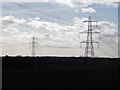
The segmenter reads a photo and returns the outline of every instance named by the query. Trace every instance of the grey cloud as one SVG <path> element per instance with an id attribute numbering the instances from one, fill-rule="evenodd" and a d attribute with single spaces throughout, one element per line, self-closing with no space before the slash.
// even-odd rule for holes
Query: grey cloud
<path id="1" fill-rule="evenodd" d="M 67 45 L 72 46 L 79 46 L 79 42 L 86 39 L 86 37 L 84 34 L 79 40 L 79 33 L 80 31 L 84 31 L 87 30 L 87 24 L 84 24 L 84 27 L 81 27 L 82 21 L 87 20 L 87 18 L 80 18 L 76 17 L 72 20 L 74 21 L 74 25 L 72 26 L 62 26 L 56 23 L 41 21 L 37 21 L 35 20 L 27 22 L 26 20 L 26 25 L 31 26 L 31 29 L 27 30 L 27 26 L 26 29 L 18 28 L 19 27 L 15 27 L 14 26 L 14 30 L 11 32 L 12 29 L 13 27 L 10 27 L 11 29 L 7 29 L 7 33 L 11 33 L 12 33 L 11 35 L 16 38 L 13 39 L 15 39 L 19 38 L 23 39 L 27 37 L 28 38 L 32 37 L 33 36 L 37 37 L 40 41 L 41 43 L 39 44 L 44 45 L 51 45 L 56 46 L 54 45 L 69 46 Z M 114 30 L 114 26 L 115 27 L 117 26 L 113 23 L 112 23 L 105 21 L 99 21 L 98 24 L 98 28 L 95 30 L 98 31 L 102 32 L 101 35 L 106 35 L 104 34 L 111 35 L 115 35 L 117 34 L 117 30 L 115 29 Z M 94 38 L 96 39 L 100 36 L 99 35 Z M 14 19 L 19 21 L 19 19 L 15 19 L 17 18 Z M 113 28 L 113 29 L 110 28 L 113 27 Z M 5 28 L 4 30 L 6 30 Z M 9 19 L 8 20 L 9 22 Z M 18 30 L 20 31 L 17 31 Z M 22 30 L 24 31 L 21 31 Z"/>

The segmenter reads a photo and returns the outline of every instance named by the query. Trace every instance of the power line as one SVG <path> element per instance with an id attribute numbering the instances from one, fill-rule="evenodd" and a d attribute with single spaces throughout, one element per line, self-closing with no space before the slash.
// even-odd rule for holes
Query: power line
<path id="1" fill-rule="evenodd" d="M 116 41 L 111 38 L 107 35 L 104 36 L 109 37 L 110 40 L 114 43 L 116 43 Z"/>
<path id="2" fill-rule="evenodd" d="M 78 49 L 78 47 L 69 47 L 57 46 L 53 46 L 47 45 L 49 46 L 41 46 L 44 47 L 57 48 L 70 49 Z M 11 43 L 12 43 L 22 46 L 20 45 L 25 46 L 27 45 L 24 45 L 28 43 L 21 43 L 23 42 L 19 43 L 15 41 L 10 41 L 12 42 L 8 41 L 3 41 L 1 42 L 0 40 L 0 43 L 8 43 L 6 44 Z M 101 48 L 99 51 L 103 52 L 104 54 L 109 56 L 114 57 L 103 50 Z M 34 46 L 34 45 L 33 44 L 33 46 Z"/>
<path id="3" fill-rule="evenodd" d="M 25 12 L 23 12 L 16 10 L 6 7 L 2 6 L 4 9 L 10 10 L 18 13 L 23 15 L 23 14 L 28 16 L 37 17 L 35 15 L 29 14 Z M 53 20 L 44 18 L 42 17 L 40 17 L 40 19 L 45 20 L 52 22 L 53 22 Z M 67 23 L 63 22 L 62 23 L 60 22 L 58 23 L 65 25 L 69 25 Z"/>
<path id="4" fill-rule="evenodd" d="M 43 45 L 37 45 L 38 48 L 38 46 L 41 47 L 45 47 L 54 48 L 58 48 L 71 49 L 79 49 L 79 47 L 69 47 L 61 46 L 57 46 L 45 45 L 41 46 Z M 13 41 L 4 41 L 6 40 L 2 41 L 4 40 L 0 41 L 0 43 L 8 43 L 6 44 L 11 43 L 13 43 L 19 45 L 23 45 L 24 46 L 28 44 L 28 43 L 21 42 Z M 31 43 L 30 42 L 30 44 L 31 44 Z"/>
<path id="5" fill-rule="evenodd" d="M 29 15 L 33 17 L 34 17 L 36 16 L 26 13 L 15 10 L 5 7 L 3 7 L 3 8 L 13 11 L 20 13 L 21 13 L 28 16 Z M 14 22 L 16 23 L 23 26 L 28 27 L 30 25 L 23 25 L 25 24 Z M 50 21 L 52 20 L 44 19 Z M 65 24 L 67 23 L 63 23 L 61 24 Z M 43 18 L 42 17 L 42 19 L 43 19 Z"/>
<path id="6" fill-rule="evenodd" d="M 27 13 L 27 15 L 28 15 L 28 14 Z"/>
<path id="7" fill-rule="evenodd" d="M 36 10 L 28 7 L 21 4 L 19 4 L 15 2 L 10 2 L 13 3 L 14 3 L 20 6 L 21 7 L 25 8 L 38 13 L 41 13 L 50 17 L 56 18 L 58 20 L 62 20 L 69 23 L 73 23 L 71 21 L 61 17 L 52 15 L 44 12 L 40 10 Z"/>
<path id="8" fill-rule="evenodd" d="M 37 17 L 35 15 L 29 14 L 25 12 L 23 12 L 16 10 L 6 7 L 2 6 L 3 8 L 9 10 L 17 12 L 20 14 L 20 12 L 23 16 L 23 14 L 28 16 Z M 51 20 L 43 18 L 40 19 L 44 19 L 50 21 L 51 21 Z"/>
<path id="9" fill-rule="evenodd" d="M 20 45 L 25 46 L 25 43 L 20 43 L 7 41 L 0 41 L 0 43 L 4 43 L 9 44 L 7 43 L 11 44 L 9 43 Z"/>
<path id="10" fill-rule="evenodd" d="M 4 8 L 8 10 L 14 11 L 19 13 L 23 13 L 22 14 L 34 17 L 37 17 L 35 16 L 34 15 L 23 12 L 16 10 L 14 10 L 10 8 L 2 6 L 2 8 Z"/>
<path id="11" fill-rule="evenodd" d="M 104 54 L 109 56 L 114 57 L 103 50 L 101 48 L 99 51 L 103 52 Z"/>
<path id="12" fill-rule="evenodd" d="M 71 47 L 59 46 L 54 46 L 48 45 L 44 47 L 56 48 L 57 48 L 70 49 L 81 49 L 78 47 Z"/>
<path id="13" fill-rule="evenodd" d="M 101 41 L 110 47 L 115 50 L 116 48 L 112 46 L 108 43 L 102 39 L 100 39 Z"/>

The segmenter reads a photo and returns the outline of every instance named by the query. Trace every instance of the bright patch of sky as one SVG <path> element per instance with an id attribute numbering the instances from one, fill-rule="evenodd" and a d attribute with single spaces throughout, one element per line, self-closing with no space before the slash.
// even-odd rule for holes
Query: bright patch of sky
<path id="1" fill-rule="evenodd" d="M 79 38 L 79 32 L 86 30 L 87 30 L 87 25 L 85 24 L 83 28 L 82 25 L 82 21 L 86 20 L 90 15 L 94 20 L 98 21 L 98 27 L 94 30 L 101 32 L 101 34 L 96 34 L 93 36 L 95 40 L 100 41 L 100 48 L 101 49 L 97 49 L 95 44 L 95 52 L 96 56 L 118 57 L 117 44 L 117 40 L 118 40 L 117 36 L 118 30 L 117 32 L 118 20 L 118 7 L 116 7 L 116 3 L 112 2 L 107 4 L 102 2 L 100 3 L 99 1 L 86 3 L 85 0 L 81 0 L 84 2 L 76 3 L 71 2 L 68 0 L 64 0 L 66 1 L 60 0 L 56 0 L 52 1 L 46 0 L 50 2 L 3 2 L 2 5 L 2 17 L 0 17 L 0 20 L 2 20 L 2 31 L 3 37 L 2 35 L 3 41 L 3 51 L 2 55 L 30 55 L 30 50 L 28 49 L 29 45 L 27 43 L 25 46 L 19 45 L 11 45 L 15 42 L 21 44 L 30 42 L 29 39 L 34 36 L 39 39 L 38 40 L 39 44 L 40 45 L 39 50 L 36 51 L 37 55 L 53 55 L 60 56 L 58 55 L 67 56 L 83 56 L 84 54 L 84 48 L 86 47 L 80 48 L 80 42 L 86 40 L 86 35 L 81 35 L 81 38 Z M 114 42 L 113 46 L 110 44 Z M 8 42 L 10 44 L 5 44 Z M 105 52 L 105 51 L 109 51 L 110 52 Z M 103 41 L 101 41 L 102 37 Z"/>

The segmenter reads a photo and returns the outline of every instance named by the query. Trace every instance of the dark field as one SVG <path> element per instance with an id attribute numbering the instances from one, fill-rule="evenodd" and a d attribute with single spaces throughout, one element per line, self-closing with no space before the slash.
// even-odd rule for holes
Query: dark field
<path id="1" fill-rule="evenodd" d="M 39 88 L 39 90 L 43 89 L 60 88 L 120 88 L 120 70 L 119 66 L 120 64 L 120 60 L 116 58 L 117 59 L 109 58 L 93 58 L 67 57 L 3 57 L 2 60 L 3 67 L 2 71 L 3 77 L 3 90 L 6 89 L 12 89 L 19 90 L 17 89 L 25 90 L 30 89 L 34 90 Z"/>

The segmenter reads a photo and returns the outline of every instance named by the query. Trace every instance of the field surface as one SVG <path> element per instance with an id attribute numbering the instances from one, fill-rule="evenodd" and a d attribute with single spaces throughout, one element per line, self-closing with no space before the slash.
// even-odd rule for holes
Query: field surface
<path id="1" fill-rule="evenodd" d="M 2 79 L 3 85 L 3 90 L 6 89 L 16 89 L 14 90 L 22 89 L 20 90 L 26 89 L 24 90 L 31 89 L 44 89 L 49 88 L 47 89 L 54 88 L 120 88 L 120 64 L 120 60 L 116 58 L 89 58 L 71 57 L 3 57 L 2 60 L 2 68 L 3 81 Z"/>

